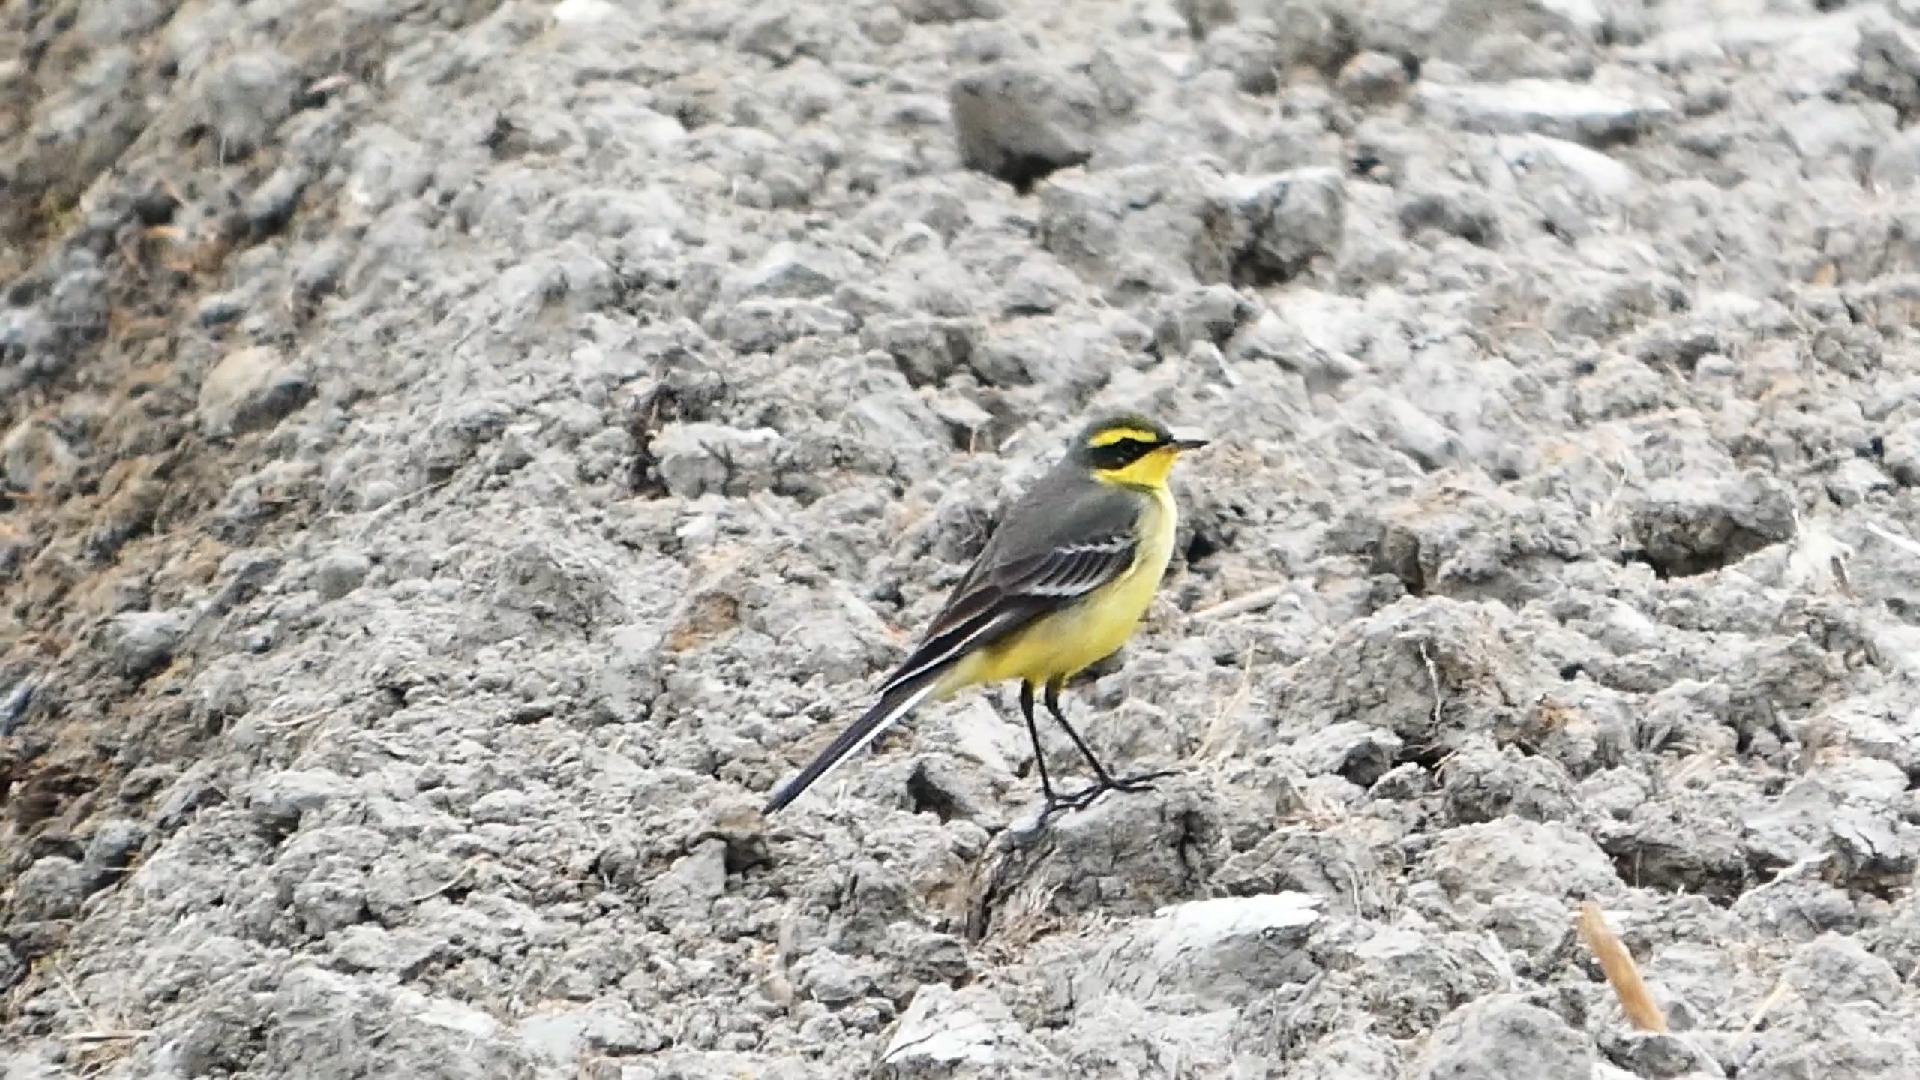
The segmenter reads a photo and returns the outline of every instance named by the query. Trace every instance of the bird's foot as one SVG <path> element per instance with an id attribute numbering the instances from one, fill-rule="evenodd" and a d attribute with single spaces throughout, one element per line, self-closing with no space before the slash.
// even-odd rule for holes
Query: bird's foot
<path id="1" fill-rule="evenodd" d="M 1084 809 L 1099 792 L 1096 787 L 1064 795 L 1049 793 L 1042 804 L 1036 823 L 1036 829 L 1045 827 L 1056 814 Z"/>
<path id="2" fill-rule="evenodd" d="M 1131 774 L 1126 776 L 1104 778 L 1072 793 L 1050 797 L 1041 816 L 1043 824 L 1053 813 L 1064 811 L 1076 811 L 1086 809 L 1101 795 L 1110 790 L 1126 793 L 1140 793 L 1154 790 L 1153 781 L 1176 775 L 1178 770 L 1160 770 Z"/>
<path id="3" fill-rule="evenodd" d="M 1137 773 L 1112 779 L 1112 788 L 1121 792 L 1135 793 L 1155 790 L 1153 781 L 1178 775 L 1178 770 L 1167 769 Z"/>
<path id="4" fill-rule="evenodd" d="M 1059 812 L 1083 810 L 1107 788 L 1099 784 L 1094 784 L 1083 789 L 1065 795 L 1055 796 L 1047 801 L 1042 820 Z"/>

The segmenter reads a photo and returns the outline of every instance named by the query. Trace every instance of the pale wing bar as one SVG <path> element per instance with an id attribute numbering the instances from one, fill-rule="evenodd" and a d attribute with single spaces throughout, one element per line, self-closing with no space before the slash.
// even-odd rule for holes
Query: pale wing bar
<path id="1" fill-rule="evenodd" d="M 1080 596 L 1116 577 L 1132 564 L 1135 544 L 1130 536 L 1120 535 L 1097 542 L 1072 545 L 1057 549 L 1046 556 L 1033 581 L 1017 586 L 1021 595 L 1067 598 Z"/>

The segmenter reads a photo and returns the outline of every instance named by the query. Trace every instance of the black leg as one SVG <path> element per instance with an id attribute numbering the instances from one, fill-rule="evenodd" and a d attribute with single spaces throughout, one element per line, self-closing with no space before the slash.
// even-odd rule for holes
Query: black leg
<path id="1" fill-rule="evenodd" d="M 1045 686 L 1044 702 L 1049 712 L 1068 734 L 1095 773 L 1098 781 L 1088 788 L 1065 797 L 1061 802 L 1078 808 L 1086 806 L 1106 790 L 1118 790 L 1124 792 L 1140 792 L 1153 790 L 1151 781 L 1176 774 L 1171 770 L 1156 771 L 1115 778 L 1097 759 L 1087 744 L 1068 722 L 1060 705 L 1059 695 L 1065 681 L 1057 678 Z"/>
<path id="2" fill-rule="evenodd" d="M 1057 801 L 1050 782 L 1042 748 L 1038 734 L 1034 711 L 1035 700 L 1033 683 L 1022 680 L 1020 691 L 1020 706 L 1031 738 L 1037 769 L 1049 813 Z"/>
<path id="3" fill-rule="evenodd" d="M 1082 738 L 1068 722 L 1060 706 L 1059 695 L 1064 680 L 1055 679 L 1046 684 L 1044 698 L 1046 707 L 1053 717 L 1067 733 L 1088 763 L 1103 787 L 1115 787 L 1116 783 Z"/>

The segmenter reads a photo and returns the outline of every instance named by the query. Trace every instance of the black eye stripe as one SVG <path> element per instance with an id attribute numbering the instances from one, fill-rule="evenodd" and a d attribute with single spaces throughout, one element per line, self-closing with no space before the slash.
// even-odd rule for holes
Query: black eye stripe
<path id="1" fill-rule="evenodd" d="M 1161 443 L 1128 438 L 1124 438 L 1105 446 L 1093 448 L 1090 455 L 1096 467 L 1104 469 L 1121 468 L 1135 461 L 1159 447 Z"/>

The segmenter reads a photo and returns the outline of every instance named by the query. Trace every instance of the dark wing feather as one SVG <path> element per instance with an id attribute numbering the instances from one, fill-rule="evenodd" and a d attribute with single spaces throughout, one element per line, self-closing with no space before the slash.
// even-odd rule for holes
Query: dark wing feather
<path id="1" fill-rule="evenodd" d="M 1135 527 L 1140 506 L 1127 492 L 1099 487 L 1049 493 L 1044 484 L 1009 516 L 1010 527 L 994 536 L 924 634 L 921 643 L 888 680 L 882 692 L 921 678 L 957 660 L 970 651 L 1005 638 L 1045 614 L 1065 607 L 1124 574 L 1136 559 Z"/>

